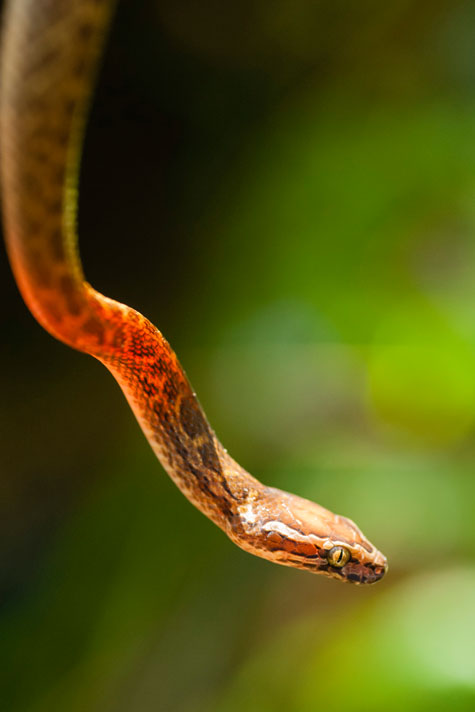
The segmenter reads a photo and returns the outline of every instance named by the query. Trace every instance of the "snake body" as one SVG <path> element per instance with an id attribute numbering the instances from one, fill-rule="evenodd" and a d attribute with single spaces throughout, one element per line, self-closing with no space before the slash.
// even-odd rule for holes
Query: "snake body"
<path id="1" fill-rule="evenodd" d="M 149 442 L 166 471 L 189 500 L 222 529 L 240 548 L 272 561 L 356 583 L 370 583 L 381 579 L 387 569 L 385 557 L 367 540 L 353 522 L 301 497 L 263 485 L 232 459 L 214 434 L 173 350 L 157 328 L 135 310 L 99 294 L 85 280 L 77 248 L 76 225 L 78 172 L 87 110 L 115 2 L 111 0 L 9 0 L 4 25 L 1 95 L 1 180 L 6 243 L 13 271 L 25 302 L 40 324 L 57 339 L 100 360 L 118 381 Z"/>

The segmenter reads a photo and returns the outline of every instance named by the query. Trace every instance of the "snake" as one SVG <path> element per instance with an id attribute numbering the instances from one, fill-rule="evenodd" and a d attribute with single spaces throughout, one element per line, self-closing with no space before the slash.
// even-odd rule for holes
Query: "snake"
<path id="1" fill-rule="evenodd" d="M 37 321 L 56 339 L 99 360 L 115 377 L 152 448 L 167 473 L 190 502 L 226 533 L 229 539 L 244 550 L 270 561 L 359 585 L 380 581 L 387 571 L 386 557 L 370 543 L 354 522 L 304 498 L 261 483 L 235 461 L 217 439 L 177 357 L 160 331 L 135 309 L 100 294 L 86 281 L 79 254 L 77 232 L 78 179 L 89 108 L 116 5 L 115 0 L 8 0 L 5 10 L 2 47 L 0 103 L 0 174 L 4 231 L 8 255 L 21 296 Z"/>

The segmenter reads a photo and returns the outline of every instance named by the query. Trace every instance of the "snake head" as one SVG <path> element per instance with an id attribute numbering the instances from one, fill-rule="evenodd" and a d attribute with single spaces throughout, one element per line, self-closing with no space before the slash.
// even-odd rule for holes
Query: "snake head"
<path id="1" fill-rule="evenodd" d="M 238 523 L 230 537 L 243 548 L 266 559 L 285 565 L 308 570 L 344 581 L 358 584 L 378 582 L 387 571 L 387 559 L 374 547 L 351 520 L 335 514 L 313 502 L 274 488 L 264 487 L 251 493 L 239 508 Z"/>

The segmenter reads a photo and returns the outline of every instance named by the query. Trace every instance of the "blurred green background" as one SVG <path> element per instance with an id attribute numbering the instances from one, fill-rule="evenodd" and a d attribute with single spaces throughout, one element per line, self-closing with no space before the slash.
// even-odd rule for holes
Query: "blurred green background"
<path id="1" fill-rule="evenodd" d="M 388 576 L 378 586 L 358 588 L 270 564 L 239 551 L 180 495 L 155 459 L 115 383 L 100 364 L 55 342 L 37 325 L 20 300 L 3 253 L 1 257 L 0 497 L 0 701 L 5 712 L 281 712 L 475 709 L 475 4 L 450 0 L 348 1 L 290 0 L 143 0 L 120 4 L 88 130 L 81 180 L 80 233 L 86 276 L 98 290 L 138 308 L 161 328 L 177 351 L 218 435 L 238 461 L 264 482 L 295 492 L 356 520 L 391 563 Z"/>

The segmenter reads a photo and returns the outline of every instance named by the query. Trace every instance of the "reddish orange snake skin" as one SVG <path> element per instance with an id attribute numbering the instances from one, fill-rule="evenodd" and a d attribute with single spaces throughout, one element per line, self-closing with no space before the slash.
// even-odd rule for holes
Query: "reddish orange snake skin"
<path id="1" fill-rule="evenodd" d="M 85 281 L 78 253 L 76 232 L 77 180 L 86 113 L 114 5 L 111 0 L 9 0 L 4 25 L 1 94 L 1 178 L 4 221 L 7 247 L 14 275 L 25 302 L 39 323 L 57 339 L 100 360 L 118 381 L 149 442 L 166 471 L 189 500 L 223 530 L 231 540 L 246 551 L 275 562 L 355 583 L 371 583 L 380 580 L 387 570 L 386 558 L 367 540 L 353 522 L 301 497 L 262 485 L 230 457 L 213 432 L 174 352 L 157 328 L 135 310 L 99 294 Z"/>

